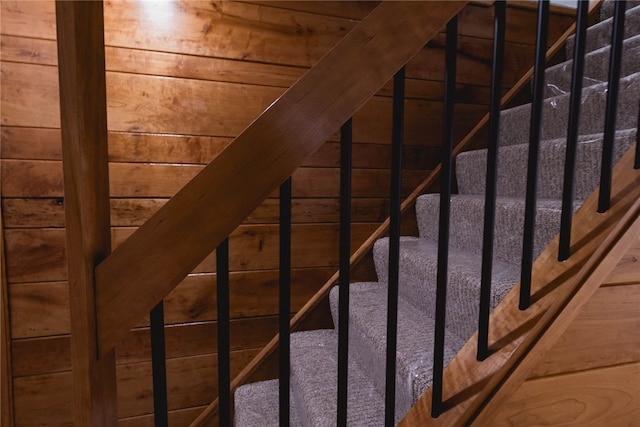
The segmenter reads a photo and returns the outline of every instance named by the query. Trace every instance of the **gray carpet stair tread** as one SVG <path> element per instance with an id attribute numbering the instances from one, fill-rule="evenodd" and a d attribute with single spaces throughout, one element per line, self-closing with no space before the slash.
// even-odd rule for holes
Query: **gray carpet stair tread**
<path id="1" fill-rule="evenodd" d="M 601 48 L 610 44 L 611 40 L 613 19 L 610 17 L 588 28 L 587 31 L 586 52 L 590 52 Z M 624 38 L 628 38 L 640 34 L 640 6 L 629 4 L 630 7 L 627 10 L 625 16 L 625 25 Z M 568 59 L 572 59 L 575 41 L 575 36 L 571 35 L 567 40 L 566 47 L 566 55 Z"/>
<path id="2" fill-rule="evenodd" d="M 606 104 L 607 82 L 583 88 L 580 116 L 579 134 L 584 135 L 599 133 L 603 132 Z M 500 121 L 500 133 L 499 146 L 505 146 L 529 143 L 529 133 L 531 109 L 531 103 L 502 111 Z M 548 140 L 560 138 L 566 138 L 570 99 L 570 94 L 563 94 L 544 100 L 543 105 L 541 135 L 541 140 Z M 637 126 L 640 94 L 640 72 L 636 72 L 620 79 L 617 124 L 618 129 L 625 129 Z"/>
<path id="3" fill-rule="evenodd" d="M 603 21 L 607 19 L 612 17 L 614 13 L 614 7 L 617 0 L 604 0 L 601 6 L 600 13 L 600 20 Z M 626 0 L 626 10 L 630 9 L 640 5 L 640 0 Z"/>
<path id="4" fill-rule="evenodd" d="M 525 203 L 524 199 L 514 198 L 498 198 L 496 202 L 494 237 L 494 257 L 519 266 L 521 261 Z M 450 229 L 450 246 L 476 252 L 482 251 L 482 245 L 484 230 L 484 195 L 453 195 L 451 201 L 450 222 L 456 226 Z M 561 208 L 561 200 L 549 199 L 542 199 L 537 201 L 535 238 L 534 239 L 534 258 L 538 256 L 559 231 Z M 438 240 L 438 226 L 440 201 L 438 194 L 428 194 L 419 197 L 416 203 L 416 210 L 420 237 Z"/>
<path id="5" fill-rule="evenodd" d="M 433 348 L 435 322 L 400 296 L 398 306 L 396 389 L 396 421 L 401 419 L 432 382 Z M 386 372 L 387 285 L 378 283 L 352 283 L 349 288 L 350 352 L 371 377 L 380 393 L 384 395 Z M 446 335 L 445 364 L 449 362 L 464 344 L 463 340 L 448 331 Z M 337 319 L 339 296 L 339 288 L 335 287 L 330 294 L 330 302 L 334 323 L 338 324 Z"/>
<path id="6" fill-rule="evenodd" d="M 583 83 L 584 87 L 608 81 L 609 61 L 611 49 L 608 45 L 599 49 L 589 53 L 585 56 L 584 79 Z M 545 75 L 545 98 L 559 95 L 569 93 L 571 89 L 571 85 L 573 61 L 572 60 L 547 68 Z M 624 77 L 640 70 L 640 35 L 636 35 L 625 40 L 623 44 L 623 55 L 621 65 L 621 72 L 620 76 Z"/>
<path id="7" fill-rule="evenodd" d="M 337 332 L 332 329 L 300 332 L 291 334 L 291 387 L 296 399 L 299 417 L 303 426 L 311 427 L 336 426 L 337 366 Z M 358 427 L 384 425 L 384 400 L 371 381 L 356 364 L 351 357 L 349 367 L 348 425 Z"/>
<path id="8" fill-rule="evenodd" d="M 524 198 L 526 194 L 526 184 L 528 145 L 521 144 L 512 146 L 500 147 L 499 152 L 497 194 L 502 197 Z M 540 146 L 538 184 L 538 197 L 542 199 L 560 199 L 562 195 L 563 176 L 566 147 L 566 140 L 563 138 L 549 141 L 542 141 Z M 585 199 L 599 184 L 601 162 L 602 134 L 581 136 L 577 151 L 574 195 L 576 199 Z M 456 170 L 459 194 L 485 194 L 485 184 L 487 150 L 478 150 L 459 154 L 456 159 Z M 618 160 L 635 141 L 636 130 L 633 128 L 617 132 L 614 144 L 614 162 Z"/>
<path id="9" fill-rule="evenodd" d="M 269 380 L 241 386 L 237 389 L 234 396 L 235 413 L 234 418 L 234 425 L 237 427 L 279 427 L 279 380 Z M 290 396 L 290 427 L 301 427 L 296 409 L 293 395 Z"/>
<path id="10" fill-rule="evenodd" d="M 449 259 L 447 299 L 447 314 L 446 321 L 448 329 L 463 340 L 467 340 L 477 329 L 481 265 L 481 254 L 469 252 L 454 248 L 449 248 Z M 437 243 L 431 240 L 413 237 L 402 237 L 400 243 L 400 261 L 399 294 L 429 317 L 435 319 L 435 296 L 437 265 Z M 491 307 L 495 307 L 519 279 L 520 271 L 515 265 L 495 259 L 493 265 Z M 374 246 L 374 261 L 380 283 L 386 283 L 388 275 L 388 237 L 377 241 Z"/>

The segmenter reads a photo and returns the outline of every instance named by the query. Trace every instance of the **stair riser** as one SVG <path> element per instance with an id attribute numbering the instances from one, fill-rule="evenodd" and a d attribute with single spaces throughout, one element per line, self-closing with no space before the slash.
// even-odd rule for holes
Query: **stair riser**
<path id="1" fill-rule="evenodd" d="M 602 4 L 600 11 L 600 20 L 603 21 L 607 19 L 612 17 L 614 13 L 614 7 L 617 0 L 605 0 Z M 640 5 L 640 0 L 626 0 L 626 10 L 630 9 Z"/>
<path id="2" fill-rule="evenodd" d="M 610 48 L 606 47 L 598 50 L 586 55 L 585 60 L 584 77 L 583 86 L 587 87 L 591 85 L 608 81 L 609 68 Z M 557 65 L 546 70 L 545 79 L 545 90 L 544 94 L 545 98 L 556 96 L 571 92 L 571 80 L 573 61 L 568 61 Z M 625 77 L 637 71 L 640 67 L 640 36 L 636 36 L 624 41 L 620 78 Z"/>
<path id="3" fill-rule="evenodd" d="M 450 222 L 456 226 L 451 227 L 449 241 L 451 246 L 472 252 L 481 253 L 484 229 L 484 202 L 482 198 L 453 197 L 451 203 Z M 494 257 L 519 266 L 521 261 L 524 218 L 524 202 L 513 200 L 507 201 L 501 200 L 495 210 L 494 246 Z M 559 202 L 552 205 L 540 201 L 536 215 L 536 226 L 534 250 L 534 257 L 538 256 L 547 244 L 559 232 L 560 214 Z M 438 240 L 439 197 L 434 195 L 420 197 L 416 205 L 420 236 L 434 240 Z"/>
<path id="4" fill-rule="evenodd" d="M 432 379 L 434 322 L 412 306 L 400 296 L 399 300 L 396 368 L 396 420 L 399 421 L 431 383 Z M 350 285 L 350 351 L 361 367 L 373 377 L 376 387 L 382 395 L 385 391 L 386 363 L 386 335 L 387 287 L 378 283 L 356 283 Z M 445 363 L 452 359 L 465 342 L 456 339 L 452 333 L 447 333 L 447 345 L 445 349 Z M 334 323 L 337 323 L 338 301 L 338 287 L 331 291 L 330 302 Z"/>
<path id="5" fill-rule="evenodd" d="M 612 32 L 612 19 L 610 18 L 587 29 L 587 33 L 586 52 L 591 52 L 601 48 L 610 44 Z M 625 26 L 624 39 L 629 38 L 634 36 L 640 34 L 640 8 L 633 3 L 629 3 L 625 18 Z M 572 36 L 568 38 L 566 45 L 566 55 L 568 59 L 572 59 L 576 37 Z M 613 14 L 612 9 L 609 13 Z"/>
<path id="6" fill-rule="evenodd" d="M 524 145 L 518 145 L 503 148 L 499 150 L 497 196 L 525 198 L 526 193 L 526 182 L 528 146 Z M 565 142 L 560 140 L 545 142 L 541 147 L 539 161 L 538 188 L 538 197 L 542 199 L 562 199 L 565 152 Z M 574 195 L 576 199 L 581 200 L 587 197 L 599 184 L 600 174 L 602 144 L 600 140 L 593 142 L 582 142 L 578 144 L 574 185 Z M 458 186 L 460 194 L 484 194 L 485 190 L 486 164 L 486 150 L 479 150 L 459 155 L 456 162 L 457 168 Z M 614 162 L 618 160 L 634 142 L 635 136 L 635 131 L 627 133 L 616 139 L 614 151 Z"/>
<path id="7" fill-rule="evenodd" d="M 447 313 L 446 320 L 447 328 L 460 339 L 466 340 L 477 330 L 480 280 L 480 259 L 470 254 L 462 258 L 457 258 L 455 266 L 450 258 L 448 274 Z M 435 246 L 428 257 L 422 253 L 408 249 L 401 244 L 400 257 L 399 294 L 417 308 L 423 311 L 428 318 L 435 318 L 435 305 L 437 262 Z M 513 265 L 506 270 L 494 263 L 492 286 L 493 291 L 491 306 L 495 307 L 517 280 L 518 272 Z M 388 275 L 388 240 L 384 239 L 374 245 L 374 260 L 380 282 L 386 283 Z"/>
<path id="8" fill-rule="evenodd" d="M 606 83 L 584 88 L 580 110 L 579 134 L 583 135 L 594 134 L 603 132 L 606 107 Z M 544 100 L 541 134 L 541 140 L 548 140 L 567 137 L 570 99 L 570 95 L 566 94 Z M 620 85 L 616 119 L 617 129 L 625 129 L 637 127 L 640 92 L 640 73 L 635 73 L 620 80 Z M 500 146 L 527 144 L 529 140 L 531 105 L 529 104 L 503 111 L 500 120 Z"/>

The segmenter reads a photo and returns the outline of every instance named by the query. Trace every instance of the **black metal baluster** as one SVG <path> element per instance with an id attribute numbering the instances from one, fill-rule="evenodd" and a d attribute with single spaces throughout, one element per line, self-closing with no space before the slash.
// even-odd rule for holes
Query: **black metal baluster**
<path id="1" fill-rule="evenodd" d="M 350 119 L 341 127 L 340 152 L 341 159 L 340 186 L 340 231 L 339 276 L 339 303 L 338 326 L 338 382 L 337 405 L 337 426 L 347 426 L 348 396 L 348 353 L 349 331 L 349 293 L 350 271 L 350 234 L 351 212 L 351 175 L 352 153 L 352 119 Z"/>
<path id="2" fill-rule="evenodd" d="M 479 314 L 478 346 L 477 359 L 484 360 L 489 354 L 489 346 L 488 339 L 493 253 L 496 196 L 497 192 L 498 146 L 499 136 L 499 126 L 502 80 L 502 73 L 504 58 L 505 24 L 506 18 L 506 2 L 502 0 L 495 3 L 493 56 L 490 108 L 489 132 L 486 180 L 482 263 Z"/>
<path id="3" fill-rule="evenodd" d="M 217 313 L 218 349 L 218 390 L 219 412 L 219 426 L 229 427 L 231 423 L 230 392 L 230 355 L 229 288 L 229 270 L 228 239 L 225 239 L 216 249 Z"/>
<path id="4" fill-rule="evenodd" d="M 279 201 L 280 213 L 279 257 L 279 418 L 279 426 L 288 427 L 290 419 L 290 375 L 290 297 L 291 275 L 291 191 L 292 185 L 290 176 L 280 187 Z"/>
<path id="5" fill-rule="evenodd" d="M 544 95 L 545 61 L 547 47 L 549 12 L 549 0 L 544 0 L 539 3 L 533 85 L 533 93 L 528 156 L 527 183 L 524 224 L 523 247 L 521 267 L 520 301 L 519 306 L 521 310 L 525 310 L 531 305 L 531 274 L 533 261 L 536 214 L 537 188 L 540 138 L 541 134 L 542 110 Z"/>
<path id="6" fill-rule="evenodd" d="M 166 371 L 165 337 L 164 328 L 164 317 L 163 300 L 154 307 L 150 313 L 150 330 L 151 340 L 152 362 L 153 395 L 154 411 L 154 425 L 157 427 L 164 427 L 168 426 L 168 413 L 167 394 Z"/>
<path id="7" fill-rule="evenodd" d="M 575 41 L 573 62 L 569 117 L 566 148 L 565 168 L 564 173 L 562 206 L 558 260 L 563 261 L 569 258 L 573 209 L 574 178 L 581 103 L 583 82 L 584 60 L 586 45 L 586 34 L 589 2 L 579 1 L 577 11 L 577 27 Z"/>
<path id="8" fill-rule="evenodd" d="M 436 297 L 436 310 L 433 367 L 432 417 L 437 417 L 443 412 L 443 397 L 442 392 L 443 382 L 446 306 L 449 236 L 450 220 L 450 200 L 451 196 L 453 160 L 452 156 L 453 146 L 453 128 L 456 82 L 457 36 L 457 15 L 448 22 L 446 29 L 445 71 L 444 80 L 445 84 L 443 126 L 440 185 L 439 226 Z"/>
<path id="9" fill-rule="evenodd" d="M 402 154 L 404 134 L 404 102 L 405 68 L 403 67 L 394 75 L 393 84 L 393 112 L 391 190 L 390 212 L 389 247 L 388 296 L 387 329 L 386 376 L 385 411 L 385 427 L 391 427 L 395 425 L 395 389 L 397 334 L 399 258 L 400 222 L 402 163 Z"/>
<path id="10" fill-rule="evenodd" d="M 627 1 L 624 0 L 615 1 L 609 69 L 609 78 L 608 83 L 604 133 L 602 152 L 601 174 L 600 181 L 598 207 L 597 212 L 602 213 L 606 212 L 610 208 L 611 190 L 611 184 L 613 164 L 613 152 L 615 140 L 617 105 L 618 98 L 621 67 L 622 52 L 624 33 L 625 7 Z"/>

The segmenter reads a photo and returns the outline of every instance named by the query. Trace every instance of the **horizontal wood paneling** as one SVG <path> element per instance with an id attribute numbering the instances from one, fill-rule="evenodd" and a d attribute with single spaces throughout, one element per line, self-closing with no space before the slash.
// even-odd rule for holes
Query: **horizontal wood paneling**
<path id="1" fill-rule="evenodd" d="M 287 88 L 303 75 L 307 68 L 300 67 L 248 62 L 181 54 L 138 50 L 106 46 L 106 67 L 108 71 L 118 71 L 128 73 L 184 78 Z M 0 40 L 2 50 L 0 54 L 3 61 L 20 63 L 57 66 L 57 54 L 54 40 L 35 39 L 5 35 Z M 409 75 L 406 82 L 405 97 L 438 100 L 443 100 L 443 87 L 439 80 L 421 80 L 418 72 L 415 78 Z M 487 104 L 489 99 L 488 82 L 478 79 L 473 83 L 457 83 L 457 95 L 467 103 L 476 104 Z M 392 85 L 390 81 L 380 90 L 379 95 L 392 96 Z"/>
<path id="2" fill-rule="evenodd" d="M 14 284 L 10 287 L 10 295 L 15 308 L 12 312 L 12 331 L 14 339 L 69 334 L 68 299 L 68 287 L 66 282 L 38 282 L 36 283 Z M 278 311 L 278 271 L 253 272 L 234 272 L 230 273 L 230 310 L 232 318 L 240 318 L 276 315 Z M 165 300 L 165 324 L 177 324 L 209 321 L 217 319 L 215 291 L 216 280 L 214 274 L 198 274 L 189 276 L 169 294 Z M 336 269 L 334 267 L 292 270 L 292 310 L 296 311 Z M 148 326 L 148 319 L 141 319 L 138 326 Z"/>
<path id="3" fill-rule="evenodd" d="M 634 363 L 619 366 L 526 381 L 515 394 L 511 396 L 491 423 L 492 426 L 550 426 L 554 425 L 571 426 L 634 426 L 640 418 L 640 364 Z"/>
<path id="4" fill-rule="evenodd" d="M 108 127 L 110 131 L 156 133 L 232 137 L 237 135 L 272 102 L 283 93 L 283 89 L 273 87 L 144 75 L 107 72 Z M 59 128 L 56 67 L 7 62 L 2 62 L 2 86 L 8 88 L 0 94 L 3 105 L 2 124 L 7 126 Z M 378 96 L 371 99 L 354 117 L 354 141 L 379 143 L 389 141 L 391 136 L 391 98 Z M 424 100 L 408 99 L 405 103 L 405 136 L 408 141 L 423 141 L 424 135 L 431 135 L 424 145 L 436 145 L 440 143 L 441 102 Z M 456 131 L 458 139 L 464 136 L 486 111 L 486 107 L 471 104 L 457 103 L 456 108 Z M 31 85 L 34 76 L 38 76 L 38 84 Z"/>
<path id="5" fill-rule="evenodd" d="M 149 197 L 154 198 L 171 197 L 191 179 L 203 169 L 203 165 L 183 164 L 117 163 L 111 163 L 109 167 L 110 190 L 112 197 L 121 198 Z M 62 163 L 58 161 L 6 160 L 2 162 L 2 192 L 5 198 L 56 198 L 63 197 L 62 171 Z M 305 167 L 297 170 L 292 177 L 292 191 L 294 197 L 339 197 L 339 168 L 313 168 Z M 384 197 L 389 194 L 390 176 L 388 169 L 354 169 L 352 175 L 353 197 Z M 410 170 L 403 173 L 403 193 L 408 194 L 426 175 L 430 171 Z"/>
<path id="6" fill-rule="evenodd" d="M 7 228 L 51 228 L 64 227 L 64 198 L 48 198 L 26 199 L 8 198 L 3 200 L 2 206 L 4 213 Z M 111 199 L 111 225 L 117 227 L 139 226 L 162 206 L 169 199 L 145 198 Z M 292 223 L 334 223 L 339 221 L 339 198 L 301 198 L 292 200 Z M 354 222 L 382 222 L 388 214 L 388 204 L 385 199 L 369 198 L 354 198 L 352 202 L 352 218 Z M 279 203 L 277 199 L 268 199 L 245 220 L 245 224 L 274 224 L 278 222 Z"/>
<path id="7" fill-rule="evenodd" d="M 68 425 L 71 421 L 71 376 L 69 372 L 47 374 L 16 378 L 14 386 L 16 390 L 15 408 L 16 412 L 16 426 L 46 425 L 51 426 Z M 217 384 L 216 377 L 217 361 L 214 355 L 209 354 L 167 360 L 168 405 L 170 409 L 185 408 L 207 404 L 217 395 Z M 151 362 L 136 363 L 117 366 L 118 388 L 118 417 L 123 418 L 152 412 Z M 244 350 L 232 352 L 232 373 L 236 372 L 256 354 L 257 350 Z"/>
<path id="8" fill-rule="evenodd" d="M 111 162 L 128 163 L 158 163 L 207 164 L 230 142 L 230 138 L 118 132 L 109 132 L 109 158 Z M 3 143 L 2 158 L 18 160 L 62 160 L 59 129 L 11 127 L 4 126 L 0 129 Z M 353 143 L 353 168 L 389 168 L 391 154 L 391 147 L 387 140 L 380 143 Z M 437 164 L 439 157 L 439 145 L 428 145 L 426 140 L 420 144 L 404 145 L 404 169 L 413 169 L 430 170 Z M 304 162 L 303 166 L 328 167 L 339 167 L 339 142 L 327 142 Z"/>
<path id="9" fill-rule="evenodd" d="M 14 377 L 30 376 L 70 370 L 70 340 L 68 335 L 20 339 L 14 340 L 12 355 L 18 361 L 14 366 Z M 217 322 L 208 321 L 181 325 L 168 325 L 165 330 L 166 357 L 172 359 L 190 356 L 217 353 Z M 231 321 L 231 338 L 230 345 L 232 350 L 261 349 L 271 337 L 277 333 L 277 316 L 268 316 L 243 319 L 235 319 Z M 149 328 L 134 329 L 116 348 L 116 364 L 121 365 L 150 361 L 151 357 Z"/>
<path id="10" fill-rule="evenodd" d="M 66 258 L 64 229 L 5 229 L 5 236 L 7 243 L 7 271 L 10 283 L 66 280 Z M 230 235 L 230 267 L 231 271 L 254 270 L 264 270 L 277 268 L 278 248 L 278 225 L 242 225 Z M 338 224 L 295 224 L 292 228 L 292 268 L 336 266 L 338 243 L 336 236 Z M 374 223 L 352 224 L 352 248 L 356 248 L 378 225 Z M 115 248 L 134 232 L 135 228 L 127 227 L 112 228 L 112 240 Z M 215 252 L 202 262 L 194 271 L 198 273 L 215 271 Z"/>

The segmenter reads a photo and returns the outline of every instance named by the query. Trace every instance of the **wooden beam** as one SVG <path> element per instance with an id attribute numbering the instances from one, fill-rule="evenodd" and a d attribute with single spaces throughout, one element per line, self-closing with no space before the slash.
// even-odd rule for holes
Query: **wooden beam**
<path id="1" fill-rule="evenodd" d="M 5 256 L 4 241 L 4 230 L 2 216 L 2 208 L 0 205 L 0 425 L 10 427 L 14 425 L 13 412 L 13 397 L 12 374 L 11 351 L 11 338 L 9 312 L 8 291 Z"/>
<path id="2" fill-rule="evenodd" d="M 156 304 L 247 217 L 261 202 L 315 151 L 435 35 L 442 26 L 467 3 L 463 2 L 441 2 L 436 8 L 431 2 L 384 2 L 275 102 L 203 170 L 103 262 L 96 268 L 98 325 L 99 342 L 104 350 L 112 347 L 147 312 Z"/>
<path id="3" fill-rule="evenodd" d="M 115 350 L 113 346 L 99 350 L 96 335 L 95 289 L 95 266 L 109 254 L 111 247 L 108 167 L 103 2 L 56 1 L 56 13 L 59 67 L 60 100 L 64 179 L 71 325 L 71 354 L 73 367 L 74 425 L 91 426 L 115 425 L 117 421 Z"/>

